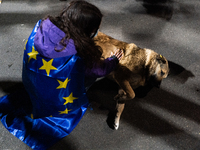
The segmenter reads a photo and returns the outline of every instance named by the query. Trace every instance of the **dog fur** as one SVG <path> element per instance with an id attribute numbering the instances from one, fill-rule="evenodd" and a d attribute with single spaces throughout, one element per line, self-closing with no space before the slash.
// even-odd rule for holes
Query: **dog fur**
<path id="1" fill-rule="evenodd" d="M 112 128 L 118 130 L 120 117 L 124 109 L 125 104 L 126 100 L 132 100 L 135 96 L 134 90 L 141 86 L 145 86 L 149 82 L 158 88 L 162 80 L 168 76 L 169 70 L 168 62 L 166 58 L 152 50 L 144 48 L 144 49 L 141 48 L 132 43 L 128 43 L 117 40 L 101 32 L 99 32 L 97 36 L 94 38 L 96 45 L 100 46 L 103 51 L 102 55 L 103 59 L 110 57 L 111 52 L 114 53 L 118 49 L 123 50 L 124 55 L 120 61 L 118 67 L 114 71 L 110 73 L 107 77 L 113 80 L 118 84 L 120 88 L 117 95 L 113 98 L 116 100 L 116 112 L 115 117 Z"/>

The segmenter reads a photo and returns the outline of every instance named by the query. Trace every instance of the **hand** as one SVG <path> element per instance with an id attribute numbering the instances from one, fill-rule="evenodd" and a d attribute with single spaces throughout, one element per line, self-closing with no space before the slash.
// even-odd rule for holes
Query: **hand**
<path id="1" fill-rule="evenodd" d="M 119 62 L 122 58 L 123 54 L 123 50 L 119 49 L 118 50 L 117 49 L 113 55 L 112 51 L 110 56 L 114 55 L 118 58 Z"/>

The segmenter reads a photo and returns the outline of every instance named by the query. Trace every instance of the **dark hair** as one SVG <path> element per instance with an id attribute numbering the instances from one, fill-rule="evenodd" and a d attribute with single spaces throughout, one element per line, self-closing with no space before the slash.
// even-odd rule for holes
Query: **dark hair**
<path id="1" fill-rule="evenodd" d="M 65 36 L 60 42 L 64 47 L 63 49 L 59 50 L 55 48 L 56 51 L 61 51 L 65 49 L 67 45 L 67 42 L 69 39 L 73 39 L 78 55 L 84 59 L 86 64 L 87 65 L 91 66 L 94 62 L 100 60 L 102 53 L 101 49 L 95 45 L 94 41 L 91 37 L 91 35 L 95 33 L 98 29 L 100 25 L 103 16 L 99 9 L 95 6 L 85 1 L 72 1 L 67 8 L 64 9 L 59 16 L 55 17 L 49 16 L 50 21 L 63 31 L 64 31 L 66 35 Z"/>

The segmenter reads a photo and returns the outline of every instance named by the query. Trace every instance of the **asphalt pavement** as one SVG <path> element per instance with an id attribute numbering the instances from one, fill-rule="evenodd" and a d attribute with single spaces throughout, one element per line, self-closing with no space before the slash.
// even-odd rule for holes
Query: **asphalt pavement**
<path id="1" fill-rule="evenodd" d="M 51 150 L 200 150 L 200 18 L 200 0 L 156 0 L 160 3 L 151 3 L 151 0 L 87 0 L 99 7 L 104 16 L 99 30 L 119 40 L 130 43 L 134 43 L 140 47 L 152 49 L 166 57 L 170 63 L 170 76 L 162 82 L 160 89 L 154 88 L 143 98 L 136 98 L 126 103 L 125 109 L 121 117 L 119 130 L 110 129 L 106 122 L 109 112 L 114 111 L 115 103 L 113 99 L 117 92 L 117 85 L 106 79 L 97 82 L 92 86 L 88 92 L 88 97 L 91 102 L 91 108 L 89 108 L 77 127 L 73 130 L 71 134 L 64 138 L 51 148 Z M 24 44 L 31 32 L 36 22 L 44 17 L 48 14 L 53 15 L 58 15 L 60 11 L 69 1 L 49 0 L 3 0 L 0 6 L 0 97 L 14 91 L 22 86 L 21 78 L 22 64 Z M 0 150 L 30 150 L 30 148 L 7 131 L 0 122 Z"/>

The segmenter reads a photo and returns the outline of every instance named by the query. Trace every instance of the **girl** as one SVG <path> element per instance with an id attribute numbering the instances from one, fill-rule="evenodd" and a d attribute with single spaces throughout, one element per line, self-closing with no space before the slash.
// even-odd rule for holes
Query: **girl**
<path id="1" fill-rule="evenodd" d="M 10 132 L 28 145 L 33 149 L 43 150 L 48 148 L 62 138 L 69 134 L 76 126 L 84 114 L 88 106 L 88 101 L 85 87 L 89 86 L 98 78 L 106 75 L 113 71 L 118 63 L 122 56 L 122 51 L 117 51 L 114 55 L 107 59 L 101 60 L 102 53 L 100 48 L 95 45 L 92 38 L 97 34 L 101 22 L 102 16 L 100 11 L 96 6 L 84 1 L 72 1 L 68 7 L 62 11 L 60 15 L 56 17 L 49 16 L 36 24 L 25 46 L 22 78 L 25 89 L 19 92 L 0 98 L 0 115 L 2 123 Z"/>
<path id="2" fill-rule="evenodd" d="M 102 53 L 101 48 L 96 46 L 92 38 L 97 35 L 100 24 L 102 19 L 102 15 L 99 9 L 93 5 L 87 2 L 83 1 L 72 1 L 68 7 L 62 11 L 59 17 L 54 17 L 50 16 L 42 21 L 42 26 L 40 30 L 36 34 L 34 44 L 37 51 L 42 55 L 48 58 L 53 58 L 69 56 L 77 53 L 84 61 L 86 66 L 85 74 L 86 76 L 86 87 L 93 81 L 97 78 L 104 76 L 108 74 L 113 71 L 122 55 L 122 51 L 116 52 L 112 57 L 105 60 L 104 61 L 100 60 Z M 46 41 L 43 40 L 45 37 Z"/>

